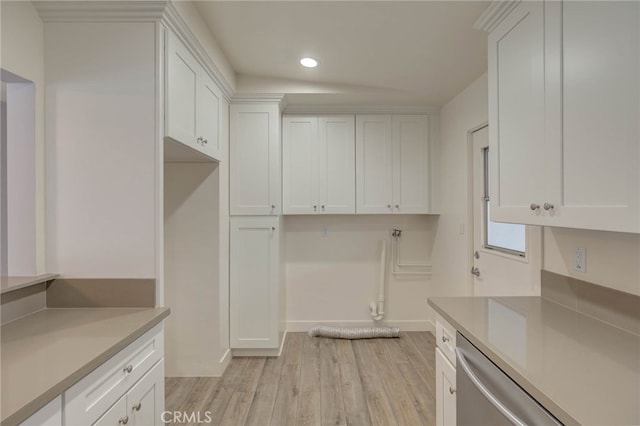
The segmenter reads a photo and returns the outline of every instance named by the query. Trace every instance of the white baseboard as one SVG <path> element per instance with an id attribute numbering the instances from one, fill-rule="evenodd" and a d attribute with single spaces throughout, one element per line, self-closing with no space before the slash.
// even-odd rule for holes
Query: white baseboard
<path id="1" fill-rule="evenodd" d="M 401 331 L 429 331 L 433 333 L 435 332 L 435 327 L 432 321 L 428 320 L 395 320 L 375 322 L 373 321 L 338 321 L 334 320 L 330 321 L 325 321 L 320 320 L 316 321 L 289 321 L 285 324 L 288 332 L 306 332 L 316 325 L 323 325 L 339 327 L 375 327 L 380 326 L 399 327 Z"/>
<path id="2" fill-rule="evenodd" d="M 232 350 L 233 357 L 279 357 L 282 353 L 286 339 L 287 333 L 289 331 L 285 331 L 282 335 L 282 339 L 279 348 L 266 349 L 244 348 L 238 348 Z"/>
<path id="3" fill-rule="evenodd" d="M 232 352 L 230 348 L 227 348 L 227 349 L 224 354 L 219 361 L 221 370 L 221 375 L 223 374 L 232 358 Z"/>

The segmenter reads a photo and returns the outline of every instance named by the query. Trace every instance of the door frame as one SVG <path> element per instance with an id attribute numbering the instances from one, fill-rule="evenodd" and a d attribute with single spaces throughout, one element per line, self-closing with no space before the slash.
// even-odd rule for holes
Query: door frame
<path id="1" fill-rule="evenodd" d="M 473 134 L 489 125 L 488 120 L 472 128 L 467 131 L 467 162 L 466 166 L 467 174 L 467 221 L 468 225 L 466 230 L 467 236 L 467 289 L 469 297 L 474 295 L 474 285 L 473 276 L 470 272 L 474 262 L 473 257 L 474 235 L 475 230 L 474 221 L 473 178 L 474 180 L 473 165 L 474 141 Z"/>

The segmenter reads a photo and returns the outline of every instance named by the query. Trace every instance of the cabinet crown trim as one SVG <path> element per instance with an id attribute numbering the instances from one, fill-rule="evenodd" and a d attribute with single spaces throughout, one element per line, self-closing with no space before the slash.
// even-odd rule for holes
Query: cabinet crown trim
<path id="1" fill-rule="evenodd" d="M 283 112 L 286 114 L 373 114 L 382 114 L 435 115 L 439 113 L 440 109 L 435 107 L 405 106 L 377 106 L 355 105 L 351 106 L 329 105 L 288 105 Z"/>
<path id="2" fill-rule="evenodd" d="M 252 93 L 237 93 L 230 99 L 230 103 L 235 104 L 256 104 L 277 103 L 281 105 L 281 111 L 286 103 L 286 98 L 285 94 L 277 93 L 266 94 Z"/>
<path id="3" fill-rule="evenodd" d="M 108 1 L 99 0 L 95 1 L 35 1 L 34 4 L 43 22 L 161 22 L 171 28 L 188 47 L 211 76 L 221 90 L 224 97 L 228 100 L 233 96 L 235 90 L 212 59 L 211 59 L 171 1 L 165 0 L 124 1 L 120 0 Z"/>
<path id="4" fill-rule="evenodd" d="M 474 23 L 473 28 L 479 30 L 491 33 L 496 27 L 520 2 L 520 0 L 499 0 L 491 3 L 490 5 Z"/>

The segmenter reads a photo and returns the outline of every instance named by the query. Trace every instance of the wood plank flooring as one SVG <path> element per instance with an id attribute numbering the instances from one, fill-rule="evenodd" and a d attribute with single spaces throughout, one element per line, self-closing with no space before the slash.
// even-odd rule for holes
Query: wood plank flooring
<path id="1" fill-rule="evenodd" d="M 347 340 L 310 337 L 305 333 L 288 333 L 282 356 L 275 358 L 233 358 L 223 376 L 219 378 L 167 378 L 165 382 L 166 410 L 199 416 L 200 421 L 211 419 L 208 424 L 227 426 L 347 425 L 414 426 L 435 424 L 435 339 L 429 332 L 403 332 L 399 339 L 379 339 Z M 183 414 L 180 424 L 187 424 Z"/>

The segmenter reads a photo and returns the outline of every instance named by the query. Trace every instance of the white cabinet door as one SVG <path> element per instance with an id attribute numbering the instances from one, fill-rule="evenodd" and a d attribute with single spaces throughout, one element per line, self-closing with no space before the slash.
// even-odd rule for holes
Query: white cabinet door
<path id="1" fill-rule="evenodd" d="M 243 104 L 232 104 L 230 108 L 230 215 L 280 215 L 280 113 L 278 104 L 253 105 Z"/>
<path id="2" fill-rule="evenodd" d="M 425 214 L 429 212 L 429 160 L 428 117 L 424 115 L 394 115 L 392 119 L 393 159 L 393 201 L 394 213 L 413 214 Z"/>
<path id="3" fill-rule="evenodd" d="M 318 118 L 314 116 L 284 116 L 282 132 L 283 184 L 283 214 L 314 214 L 319 211 L 318 190 Z"/>
<path id="4" fill-rule="evenodd" d="M 164 360 L 160 360 L 142 379 L 139 380 L 127 394 L 127 407 L 129 420 L 129 424 L 133 426 L 159 426 L 164 424 L 161 419 L 161 415 L 164 410 Z"/>
<path id="5" fill-rule="evenodd" d="M 553 205 L 547 225 L 629 232 L 640 232 L 640 125 L 640 3 L 619 1 L 605 2 L 545 2 L 546 48 L 547 77 L 547 114 L 554 114 L 547 119 L 555 125 L 547 131 L 548 144 L 554 149 L 547 156 L 549 162 L 546 171 L 552 179 L 544 201 Z"/>
<path id="6" fill-rule="evenodd" d="M 170 161 L 202 161 L 202 157 L 197 153 L 202 153 L 215 160 L 219 160 L 219 106 L 220 90 L 184 44 L 177 37 L 173 32 L 168 31 L 167 54 L 166 90 L 167 94 L 165 122 L 165 137 L 169 138 L 178 144 L 169 144 L 164 156 Z"/>
<path id="7" fill-rule="evenodd" d="M 488 42 L 489 58 L 489 122 L 491 186 L 491 209 L 492 221 L 515 221 L 520 223 L 539 224 L 545 197 L 546 174 L 545 159 L 544 26 L 543 16 L 544 4 L 540 2 L 521 2 L 511 13 L 489 36 Z"/>
<path id="8" fill-rule="evenodd" d="M 123 396 L 112 406 L 94 423 L 92 423 L 92 426 L 107 426 L 124 425 L 129 423 L 129 419 L 127 413 L 126 396 Z"/>
<path id="9" fill-rule="evenodd" d="M 436 424 L 440 426 L 456 425 L 456 370 L 441 352 L 439 348 L 436 349 Z"/>
<path id="10" fill-rule="evenodd" d="M 353 115 L 338 115 L 336 116 L 322 116 L 318 118 L 319 128 L 318 146 L 319 180 L 319 213 L 350 214 L 355 213 L 355 132 Z"/>
<path id="11" fill-rule="evenodd" d="M 356 122 L 356 209 L 358 214 L 377 213 L 392 213 L 392 178 L 393 156 L 391 115 L 356 115 Z"/>
<path id="12" fill-rule="evenodd" d="M 219 120 L 220 113 L 219 109 L 220 91 L 216 84 L 203 70 L 200 77 L 197 95 L 197 135 L 196 142 L 204 153 L 216 159 L 220 159 Z"/>
<path id="13" fill-rule="evenodd" d="M 21 423 L 20 426 L 62 426 L 62 397 L 58 396 Z"/>
<path id="14" fill-rule="evenodd" d="M 230 344 L 232 348 L 277 348 L 279 344 L 279 290 L 280 286 L 279 223 L 278 218 L 232 218 L 230 224 Z"/>
<path id="15" fill-rule="evenodd" d="M 167 53 L 167 85 L 167 113 L 165 119 L 165 136 L 169 137 L 188 145 L 194 147 L 197 136 L 196 120 L 198 81 L 198 74 L 201 68 L 196 59 L 172 32 L 168 32 Z"/>

